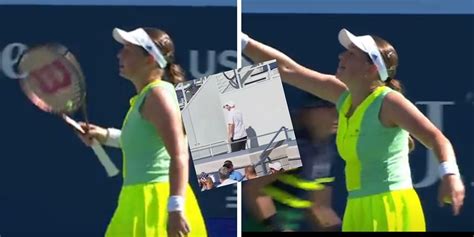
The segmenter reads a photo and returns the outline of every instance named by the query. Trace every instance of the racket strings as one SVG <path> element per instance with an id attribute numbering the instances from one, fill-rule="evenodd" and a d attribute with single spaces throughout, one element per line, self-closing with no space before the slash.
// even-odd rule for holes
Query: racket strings
<path id="1" fill-rule="evenodd" d="M 21 59 L 19 65 L 21 70 L 27 73 L 26 78 L 20 80 L 21 87 L 30 100 L 41 109 L 48 112 L 71 114 L 76 111 L 84 104 L 85 100 L 86 89 L 84 79 L 79 64 L 71 53 L 64 46 L 57 44 L 48 44 L 33 48 L 25 53 Z"/>

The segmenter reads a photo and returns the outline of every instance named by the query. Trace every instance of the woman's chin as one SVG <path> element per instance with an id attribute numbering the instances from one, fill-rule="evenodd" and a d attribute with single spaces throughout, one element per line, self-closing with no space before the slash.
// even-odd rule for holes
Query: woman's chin
<path id="1" fill-rule="evenodd" d="M 127 72 L 122 69 L 124 68 L 120 68 L 119 71 L 119 75 L 124 78 L 127 79 L 129 79 L 129 77 L 128 73 L 125 73 Z"/>

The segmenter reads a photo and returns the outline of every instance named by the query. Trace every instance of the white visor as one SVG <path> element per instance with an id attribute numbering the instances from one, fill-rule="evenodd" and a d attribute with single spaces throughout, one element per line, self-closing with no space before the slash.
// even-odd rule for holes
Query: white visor
<path id="1" fill-rule="evenodd" d="M 228 103 L 227 101 L 225 105 L 231 106 L 231 107 L 235 106 L 235 103 L 232 101 L 228 101 Z"/>
<path id="2" fill-rule="evenodd" d="M 273 169 L 278 171 L 282 169 L 282 164 L 279 162 L 277 161 L 269 164 L 269 168 Z"/>
<path id="3" fill-rule="evenodd" d="M 152 55 L 155 60 L 162 69 L 166 68 L 167 62 L 163 55 L 159 49 L 143 28 L 138 28 L 134 30 L 129 32 L 122 30 L 118 28 L 114 28 L 113 33 L 113 38 L 118 42 L 122 44 L 129 43 L 139 46 L 143 48 L 151 55 Z"/>
<path id="4" fill-rule="evenodd" d="M 339 33 L 338 38 L 340 43 L 347 49 L 349 49 L 349 45 L 353 44 L 357 47 L 363 51 L 368 54 L 372 61 L 376 65 L 381 81 L 387 81 L 388 77 L 387 69 L 382 56 L 379 51 L 375 41 L 370 35 L 356 36 L 354 35 L 346 29 L 342 29 Z"/>

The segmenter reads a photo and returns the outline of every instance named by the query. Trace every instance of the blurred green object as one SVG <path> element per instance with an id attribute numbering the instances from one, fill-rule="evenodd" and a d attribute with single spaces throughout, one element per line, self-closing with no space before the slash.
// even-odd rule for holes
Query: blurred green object
<path id="1" fill-rule="evenodd" d="M 292 208 L 288 206 L 280 204 L 277 202 L 275 202 L 275 205 L 278 217 L 279 217 L 283 224 L 284 229 L 287 229 L 295 231 L 302 231 L 305 224 L 305 209 L 300 209 Z M 245 215 L 243 212 L 242 225 L 242 232 L 268 232 L 269 230 L 252 216 L 249 214 Z"/>

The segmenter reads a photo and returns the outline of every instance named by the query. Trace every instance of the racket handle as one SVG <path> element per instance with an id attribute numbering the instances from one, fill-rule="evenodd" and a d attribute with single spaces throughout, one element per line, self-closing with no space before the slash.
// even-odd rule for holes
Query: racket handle
<path id="1" fill-rule="evenodd" d="M 110 158 L 101 145 L 95 138 L 92 142 L 92 143 L 91 147 L 100 162 L 105 169 L 107 173 L 108 176 L 111 177 L 115 176 L 119 174 L 119 170 L 111 160 Z"/>
<path id="2" fill-rule="evenodd" d="M 96 155 L 98 159 L 105 169 L 106 171 L 108 176 L 111 177 L 116 176 L 119 172 L 119 171 L 99 142 L 95 139 L 93 139 L 91 147 Z M 62 117 L 66 122 L 67 123 L 72 126 L 78 131 L 83 134 L 85 133 L 85 132 L 79 124 L 74 120 L 65 114 L 62 114 Z"/>

